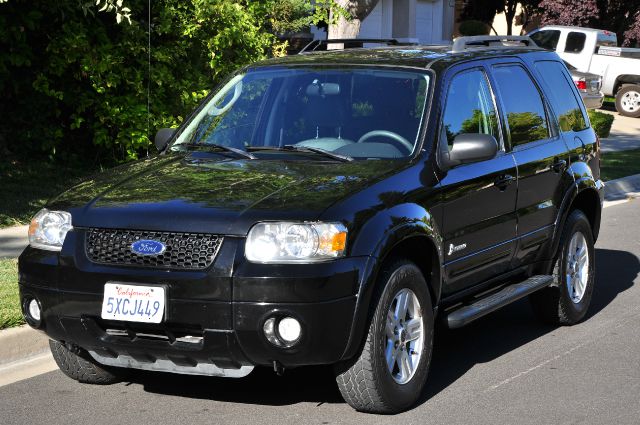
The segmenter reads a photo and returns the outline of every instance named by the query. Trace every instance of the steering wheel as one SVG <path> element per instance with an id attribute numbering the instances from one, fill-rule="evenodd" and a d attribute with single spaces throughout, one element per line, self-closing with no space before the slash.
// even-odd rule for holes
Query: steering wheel
<path id="1" fill-rule="evenodd" d="M 408 150 L 408 152 L 412 152 L 414 147 L 410 142 L 400 135 L 394 132 L 389 131 L 385 130 L 374 130 L 367 133 L 360 137 L 357 143 L 362 143 L 374 137 L 385 137 L 390 138 L 400 144 Z"/>

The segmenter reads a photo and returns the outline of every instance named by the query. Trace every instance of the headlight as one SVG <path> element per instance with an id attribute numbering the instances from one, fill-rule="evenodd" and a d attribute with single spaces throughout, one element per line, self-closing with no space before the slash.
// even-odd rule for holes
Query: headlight
<path id="1" fill-rule="evenodd" d="M 54 251 L 60 251 L 65 238 L 68 231 L 72 229 L 71 216 L 68 212 L 60 211 L 50 211 L 46 209 L 41 209 L 33 218 L 29 227 L 29 242 L 32 247 Z"/>
<path id="2" fill-rule="evenodd" d="M 278 222 L 270 223 L 266 222 L 254 225 L 248 235 L 245 248 L 246 258 L 250 261 L 264 263 L 293 263 L 298 262 L 303 263 L 321 261 L 341 257 L 345 254 L 347 231 L 344 225 L 337 223 L 312 223 Z"/>

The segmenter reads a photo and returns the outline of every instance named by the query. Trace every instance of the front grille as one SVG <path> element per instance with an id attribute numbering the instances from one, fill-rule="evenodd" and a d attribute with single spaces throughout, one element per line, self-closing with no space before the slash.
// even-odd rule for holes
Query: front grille
<path id="1" fill-rule="evenodd" d="M 85 248 L 88 258 L 93 262 L 102 264 L 126 265 L 147 267 L 196 270 L 208 268 L 213 262 L 223 241 L 221 236 L 208 234 L 194 233 L 165 232 L 91 228 L 86 230 Z M 133 252 L 130 245 L 138 240 L 152 240 L 161 242 L 167 247 L 163 253 L 156 255 L 140 255 Z"/>

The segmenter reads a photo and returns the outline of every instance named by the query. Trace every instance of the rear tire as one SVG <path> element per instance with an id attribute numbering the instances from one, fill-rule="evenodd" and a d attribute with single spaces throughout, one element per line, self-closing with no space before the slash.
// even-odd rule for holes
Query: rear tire
<path id="1" fill-rule="evenodd" d="M 584 213 L 579 210 L 574 210 L 567 219 L 561 237 L 558 255 L 555 261 L 554 272 L 554 282 L 552 286 L 536 292 L 529 297 L 535 314 L 544 322 L 556 325 L 572 325 L 581 321 L 585 316 L 590 304 L 594 287 L 595 266 L 594 245 L 590 223 Z"/>
<path id="2" fill-rule="evenodd" d="M 50 339 L 49 343 L 51 352 L 58 366 L 63 373 L 78 382 L 99 385 L 107 385 L 119 382 L 128 374 L 126 369 L 115 368 L 102 365 L 92 358 L 89 353 L 84 350 L 80 349 L 72 351 L 64 344 Z"/>
<path id="3" fill-rule="evenodd" d="M 640 117 L 640 85 L 626 85 L 619 90 L 616 94 L 616 109 L 620 115 L 637 118 Z"/>
<path id="4" fill-rule="evenodd" d="M 434 319 L 432 305 L 427 283 L 419 268 L 408 260 L 396 260 L 384 268 L 378 282 L 378 293 L 372 302 L 371 320 L 366 339 L 361 351 L 354 359 L 339 365 L 336 369 L 336 381 L 345 401 L 355 409 L 362 412 L 391 414 L 400 412 L 412 406 L 419 398 L 426 381 L 432 353 Z"/>

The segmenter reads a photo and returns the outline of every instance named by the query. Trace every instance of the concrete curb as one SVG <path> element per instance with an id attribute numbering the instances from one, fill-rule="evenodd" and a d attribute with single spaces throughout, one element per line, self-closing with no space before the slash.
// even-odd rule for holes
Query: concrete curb
<path id="1" fill-rule="evenodd" d="M 632 198 L 640 197 L 640 174 L 629 176 L 605 182 L 605 200 L 610 202 L 624 200 Z"/>
<path id="2" fill-rule="evenodd" d="M 36 331 L 27 325 L 24 325 L 16 328 L 12 328 L 0 331 L 0 366 L 37 356 L 47 353 L 49 349 L 48 343 L 49 339 L 43 332 Z"/>

